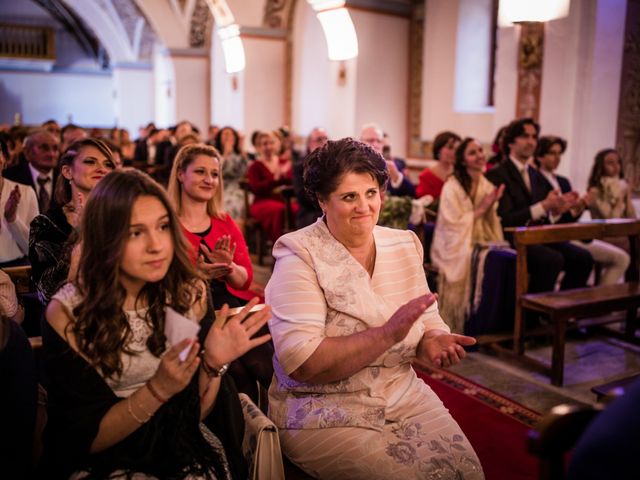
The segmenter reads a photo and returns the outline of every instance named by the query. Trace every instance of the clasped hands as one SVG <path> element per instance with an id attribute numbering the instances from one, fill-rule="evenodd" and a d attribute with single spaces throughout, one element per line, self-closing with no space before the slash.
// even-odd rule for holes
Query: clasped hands
<path id="1" fill-rule="evenodd" d="M 461 359 L 465 357 L 466 353 L 463 347 L 476 344 L 476 340 L 472 337 L 456 334 L 451 334 L 443 330 L 430 330 L 424 334 L 417 348 L 416 355 L 416 361 L 431 364 L 438 367 L 447 367 L 459 363 Z M 392 316 L 383 327 L 385 333 L 396 343 L 400 342 L 406 337 L 414 323 L 418 320 L 424 311 L 437 300 L 437 294 L 428 293 L 412 300 L 400 307 Z"/>
<path id="2" fill-rule="evenodd" d="M 591 193 L 587 193 L 585 196 L 581 197 L 577 192 L 573 191 L 561 193 L 557 190 L 552 190 L 543 201 L 542 203 L 545 210 L 553 215 L 561 215 L 569 211 L 576 216 L 584 210 L 591 202 Z"/>
<path id="3" fill-rule="evenodd" d="M 218 279 L 225 278 L 233 272 L 233 260 L 236 248 L 236 244 L 231 239 L 230 235 L 224 235 L 219 238 L 212 250 L 202 243 L 200 245 L 200 251 L 197 262 L 198 269 L 204 273 L 207 278 L 212 279 Z"/>
<path id="4" fill-rule="evenodd" d="M 224 365 L 238 358 L 251 349 L 266 342 L 272 337 L 268 334 L 252 338 L 266 323 L 270 316 L 270 308 L 266 306 L 260 310 L 250 315 L 250 311 L 258 302 L 258 298 L 254 298 L 237 314 L 228 319 L 230 309 L 227 305 L 217 312 L 216 320 L 210 329 L 204 342 L 204 350 L 203 359 L 199 355 L 202 345 L 195 339 L 185 339 L 179 342 L 166 351 L 161 360 L 157 370 L 151 380 L 155 389 L 165 398 L 169 398 L 183 390 L 188 384 L 202 361 L 206 361 L 209 366 L 218 369 Z M 191 345 L 189 352 L 185 360 L 181 362 L 179 353 Z"/>

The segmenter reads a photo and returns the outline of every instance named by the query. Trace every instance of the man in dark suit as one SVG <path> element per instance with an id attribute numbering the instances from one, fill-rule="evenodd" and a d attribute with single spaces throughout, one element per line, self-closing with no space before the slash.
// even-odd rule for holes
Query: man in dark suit
<path id="1" fill-rule="evenodd" d="M 30 186 L 34 189 L 37 196 L 40 213 L 46 212 L 50 205 L 53 194 L 56 177 L 54 171 L 58 161 L 59 153 L 59 140 L 46 130 L 39 130 L 26 137 L 23 150 L 23 157 L 18 164 L 3 170 L 2 175 L 7 179 Z"/>
<path id="2" fill-rule="evenodd" d="M 486 174 L 487 179 L 496 185 L 505 184 L 505 190 L 498 207 L 498 214 L 501 218 L 503 227 L 513 227 L 549 223 L 549 216 L 559 214 L 570 200 L 568 196 L 550 187 L 537 170 L 530 165 L 535 152 L 539 133 L 539 126 L 533 119 L 526 118 L 513 121 L 508 127 L 504 139 L 506 159 Z M 588 251 L 566 242 L 552 244 L 534 245 L 527 248 L 528 268 L 531 276 L 529 292 L 553 291 L 560 270 L 565 272 L 561 285 L 562 289 L 576 288 L 585 286 L 593 265 L 593 260 Z M 509 235 L 504 236 L 510 240 Z"/>

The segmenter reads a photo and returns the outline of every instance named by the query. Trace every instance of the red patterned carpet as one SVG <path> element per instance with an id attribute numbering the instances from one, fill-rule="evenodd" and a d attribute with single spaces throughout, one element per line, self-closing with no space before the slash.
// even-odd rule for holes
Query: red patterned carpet
<path id="1" fill-rule="evenodd" d="M 527 432 L 540 418 L 539 414 L 488 389 L 446 370 L 415 366 L 416 374 L 428 384 L 440 398 L 468 437 L 480 459 L 487 480 L 535 480 L 538 475 L 538 463 L 536 458 L 527 452 Z"/>

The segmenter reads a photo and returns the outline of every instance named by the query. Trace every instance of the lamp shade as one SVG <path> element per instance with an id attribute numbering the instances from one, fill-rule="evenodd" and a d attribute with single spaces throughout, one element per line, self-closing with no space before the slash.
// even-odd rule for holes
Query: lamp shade
<path id="1" fill-rule="evenodd" d="M 499 4 L 498 23 L 501 26 L 510 26 L 514 23 L 521 22 L 544 22 L 568 16 L 570 4 L 570 0 L 500 0 Z"/>
<path id="2" fill-rule="evenodd" d="M 235 24 L 233 24 L 228 26 L 218 29 L 218 34 L 220 38 L 225 61 L 225 69 L 227 73 L 236 73 L 244 70 L 245 66 L 245 55 L 242 41 L 239 35 L 239 27 Z"/>
<path id="3" fill-rule="evenodd" d="M 336 8 L 318 12 L 317 17 L 321 24 L 326 39 L 328 51 L 328 56 L 329 60 L 347 60 L 358 56 L 358 41 L 354 25 L 348 11 L 344 8 Z"/>

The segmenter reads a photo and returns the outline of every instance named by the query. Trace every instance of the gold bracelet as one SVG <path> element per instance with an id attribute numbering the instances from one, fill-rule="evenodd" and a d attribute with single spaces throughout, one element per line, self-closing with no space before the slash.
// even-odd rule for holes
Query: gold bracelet
<path id="1" fill-rule="evenodd" d="M 149 416 L 146 420 L 142 420 L 135 415 L 131 406 L 131 396 L 130 396 L 128 397 L 127 398 L 127 408 L 129 413 L 132 417 L 137 422 L 141 425 L 145 424 L 151 417 Z"/>

